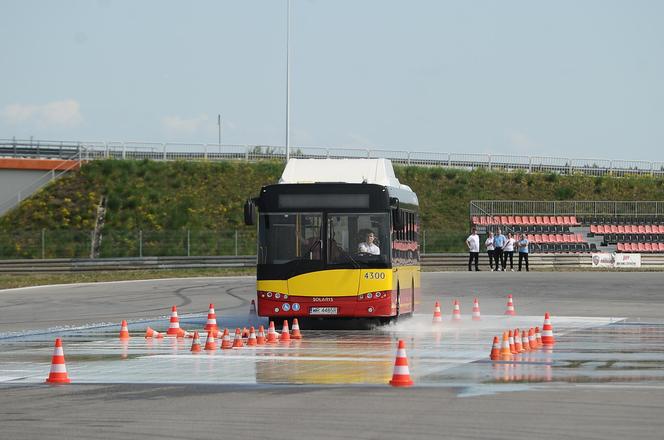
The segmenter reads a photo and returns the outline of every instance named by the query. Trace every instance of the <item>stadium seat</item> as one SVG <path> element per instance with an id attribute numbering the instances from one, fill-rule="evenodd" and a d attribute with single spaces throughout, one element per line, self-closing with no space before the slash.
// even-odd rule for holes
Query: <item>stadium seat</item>
<path id="1" fill-rule="evenodd" d="M 535 217 L 536 221 L 535 224 L 539 225 L 543 225 L 544 223 L 542 216 L 537 216 Z"/>
<path id="2" fill-rule="evenodd" d="M 571 219 L 571 224 L 575 226 L 581 225 L 580 224 L 577 219 L 576 216 L 571 216 L 570 221 Z"/>
<path id="3" fill-rule="evenodd" d="M 648 234 L 652 234 L 653 232 L 653 226 L 651 225 L 640 225 L 639 228 L 639 233 Z M 643 231 L 640 230 L 643 229 Z"/>
<path id="4" fill-rule="evenodd" d="M 660 242 L 659 244 L 658 242 L 658 251 L 660 252 L 664 252 L 664 243 Z"/>
<path id="5" fill-rule="evenodd" d="M 500 224 L 504 225 L 509 224 L 507 216 L 500 216 L 499 219 Z"/>
<path id="6" fill-rule="evenodd" d="M 563 225 L 567 226 L 571 226 L 572 225 L 571 218 L 568 216 L 563 216 Z"/>
<path id="7" fill-rule="evenodd" d="M 652 243 L 645 243 L 645 248 L 646 252 L 653 252 Z"/>
<path id="8" fill-rule="evenodd" d="M 562 225 L 564 224 L 564 220 L 562 216 L 556 216 L 555 219 L 555 224 L 558 225 Z M 554 218 L 555 217 L 552 217 L 552 222 Z"/>
<path id="9" fill-rule="evenodd" d="M 625 233 L 625 226 L 621 225 L 618 225 L 617 228 L 617 232 L 623 234 Z"/>
<path id="10" fill-rule="evenodd" d="M 549 226 L 552 224 L 549 216 L 544 216 L 542 217 L 543 221 L 543 224 Z"/>
<path id="11" fill-rule="evenodd" d="M 590 233 L 595 234 L 597 231 L 596 226 L 591 224 L 590 227 Z"/>
<path id="12" fill-rule="evenodd" d="M 514 223 L 518 225 L 523 225 L 524 223 L 521 216 L 515 216 L 514 219 Z"/>
<path id="13" fill-rule="evenodd" d="M 617 250 L 618 252 L 622 252 L 624 250 L 624 246 L 623 243 L 618 243 L 617 246 Z"/>
<path id="14" fill-rule="evenodd" d="M 471 223 L 474 225 L 478 225 L 479 223 L 479 218 L 477 216 L 473 216 L 471 220 Z"/>
<path id="15" fill-rule="evenodd" d="M 517 224 L 516 223 L 514 216 L 507 216 L 507 223 L 505 224 L 513 225 Z"/>
<path id="16" fill-rule="evenodd" d="M 528 216 L 528 224 L 531 225 L 535 225 L 537 224 L 535 216 Z"/>
<path id="17" fill-rule="evenodd" d="M 619 232 L 618 225 L 612 225 L 614 224 L 610 225 L 610 233 L 615 234 Z"/>
<path id="18" fill-rule="evenodd" d="M 582 233 L 576 233 L 576 242 L 583 243 L 585 243 L 586 242 Z"/>

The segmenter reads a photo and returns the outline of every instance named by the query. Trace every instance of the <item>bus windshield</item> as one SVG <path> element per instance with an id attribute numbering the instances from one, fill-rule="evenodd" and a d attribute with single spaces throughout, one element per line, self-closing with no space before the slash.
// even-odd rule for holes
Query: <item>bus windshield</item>
<path id="1" fill-rule="evenodd" d="M 323 245 L 321 241 L 322 225 L 322 213 L 270 213 L 261 215 L 259 226 L 258 264 L 286 264 L 294 261 L 311 260 L 322 261 Z"/>
<path id="2" fill-rule="evenodd" d="M 387 213 L 362 213 L 358 214 L 338 213 L 327 213 L 327 260 L 329 265 L 354 263 L 363 266 L 382 266 L 389 263 L 390 248 L 389 243 L 389 217 Z"/>

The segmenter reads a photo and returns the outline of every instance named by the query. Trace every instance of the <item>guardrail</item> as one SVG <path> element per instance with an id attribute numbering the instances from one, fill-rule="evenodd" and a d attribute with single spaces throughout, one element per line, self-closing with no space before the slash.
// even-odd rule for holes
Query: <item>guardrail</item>
<path id="1" fill-rule="evenodd" d="M 385 158 L 399 164 L 419 166 L 437 166 L 466 169 L 478 169 L 535 172 L 551 172 L 563 174 L 578 173 L 597 176 L 606 175 L 620 176 L 635 175 L 664 175 L 664 162 L 586 158 L 567 158 L 561 157 L 441 152 L 429 152 L 375 148 L 345 148 L 310 146 L 291 147 L 291 158 Z M 64 141 L 21 139 L 0 139 L 0 156 L 58 158 L 65 159 L 80 154 L 84 160 L 108 159 L 195 160 L 253 160 L 272 159 L 285 160 L 287 149 L 283 146 L 251 145 L 227 145 L 202 143 L 116 142 L 90 141 Z"/>
<path id="2" fill-rule="evenodd" d="M 135 270 L 181 269 L 188 268 L 251 268 L 256 266 L 256 256 L 225 256 L 221 257 L 155 257 L 133 258 L 93 259 L 0 260 L 0 273 L 54 273 L 100 271 Z M 529 265 L 532 270 L 545 269 L 553 270 L 562 269 L 591 269 L 591 254 L 530 254 Z M 421 266 L 426 269 L 453 270 L 467 270 L 468 253 L 443 253 L 422 255 Z M 642 269 L 664 269 L 664 254 L 642 254 L 641 259 Z M 481 258 L 482 269 L 487 270 L 488 262 L 485 258 Z"/>

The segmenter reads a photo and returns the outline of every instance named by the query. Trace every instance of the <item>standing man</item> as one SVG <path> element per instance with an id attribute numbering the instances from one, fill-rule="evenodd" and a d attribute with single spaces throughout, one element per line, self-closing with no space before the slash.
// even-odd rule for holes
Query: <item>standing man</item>
<path id="1" fill-rule="evenodd" d="M 485 241 L 485 247 L 486 247 L 490 265 L 491 272 L 492 271 L 494 270 L 494 245 L 493 241 L 494 239 L 493 232 L 488 232 L 488 236 L 486 240 Z"/>
<path id="2" fill-rule="evenodd" d="M 518 256 L 519 254 L 518 263 L 518 271 L 521 271 L 522 267 L 522 261 L 525 260 L 526 271 L 529 271 L 528 258 L 529 252 L 528 248 L 529 244 L 525 234 L 521 234 L 520 239 L 518 243 Z"/>
<path id="3" fill-rule="evenodd" d="M 474 260 L 475 271 L 480 271 L 478 265 L 480 246 L 479 236 L 478 236 L 476 231 L 476 227 L 472 227 L 471 234 L 466 240 L 466 244 L 469 250 L 468 270 L 472 272 L 471 266 Z"/>
<path id="4" fill-rule="evenodd" d="M 501 228 L 498 228 L 495 236 L 494 237 L 494 255 L 496 267 L 496 271 L 504 271 L 505 267 L 505 263 L 503 261 L 503 248 L 505 244 L 506 238 L 502 233 Z"/>

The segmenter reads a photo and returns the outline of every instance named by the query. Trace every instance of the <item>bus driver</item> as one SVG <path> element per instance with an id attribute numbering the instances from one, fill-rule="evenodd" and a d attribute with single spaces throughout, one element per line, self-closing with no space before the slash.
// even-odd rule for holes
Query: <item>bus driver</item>
<path id="1" fill-rule="evenodd" d="M 373 232 L 368 232 L 366 237 L 366 241 L 359 244 L 358 247 L 358 252 L 362 254 L 380 255 L 380 250 L 378 246 L 374 244 L 375 236 Z"/>

